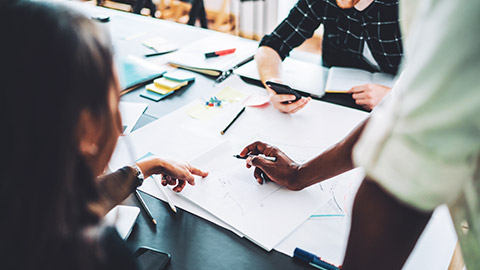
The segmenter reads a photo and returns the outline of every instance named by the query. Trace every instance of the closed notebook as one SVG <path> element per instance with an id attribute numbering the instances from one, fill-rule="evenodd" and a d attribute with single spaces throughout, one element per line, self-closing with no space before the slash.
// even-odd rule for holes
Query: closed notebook
<path id="1" fill-rule="evenodd" d="M 118 72 L 121 89 L 121 94 L 127 93 L 129 91 L 135 88 L 151 81 L 154 79 L 159 77 L 166 72 L 166 68 L 158 66 L 145 60 L 133 55 L 126 56 L 116 60 L 116 64 Z"/>
<path id="2" fill-rule="evenodd" d="M 395 83 L 395 76 L 389 74 L 383 73 L 372 73 L 364 70 L 352 68 L 337 67 L 333 67 L 329 69 L 325 90 L 328 93 L 347 93 L 352 87 L 370 83 L 386 86 L 391 88 Z"/>

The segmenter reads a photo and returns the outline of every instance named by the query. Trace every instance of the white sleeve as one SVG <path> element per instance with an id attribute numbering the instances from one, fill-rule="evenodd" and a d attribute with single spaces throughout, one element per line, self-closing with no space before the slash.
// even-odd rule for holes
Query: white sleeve
<path id="1" fill-rule="evenodd" d="M 407 52 L 406 70 L 394 88 L 394 95 L 373 112 L 370 120 L 354 151 L 354 162 L 364 168 L 368 176 L 376 181 L 390 193 L 402 201 L 421 210 L 428 211 L 433 210 L 437 205 L 455 200 L 468 181 L 473 181 L 480 149 L 480 37 L 478 33 L 480 1 L 471 1 L 467 2 L 442 0 L 430 5 L 424 20 L 413 29 L 411 40 L 412 50 Z"/>

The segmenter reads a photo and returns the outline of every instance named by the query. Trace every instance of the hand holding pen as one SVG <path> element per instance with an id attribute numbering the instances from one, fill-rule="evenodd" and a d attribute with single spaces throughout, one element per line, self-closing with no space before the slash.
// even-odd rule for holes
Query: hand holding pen
<path id="1" fill-rule="evenodd" d="M 254 176 L 259 184 L 263 184 L 264 180 L 270 180 L 288 188 L 294 190 L 299 190 L 298 184 L 299 172 L 301 165 L 295 162 L 279 149 L 275 147 L 262 142 L 254 142 L 243 149 L 237 158 L 246 158 L 246 168 L 255 167 Z"/>

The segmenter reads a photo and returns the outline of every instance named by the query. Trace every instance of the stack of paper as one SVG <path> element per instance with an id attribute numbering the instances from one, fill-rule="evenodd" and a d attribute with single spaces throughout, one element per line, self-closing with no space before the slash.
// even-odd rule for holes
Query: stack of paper
<path id="1" fill-rule="evenodd" d="M 322 191 L 317 184 L 301 191 L 291 191 L 273 182 L 266 183 L 259 185 L 252 178 L 252 171 L 245 167 L 245 161 L 236 159 L 232 155 L 238 152 L 233 150 L 232 145 L 227 141 L 219 144 L 192 161 L 194 165 L 210 172 L 206 178 L 196 180 L 196 186 L 188 186 L 180 194 L 233 227 L 253 242 L 268 251 L 272 249 L 304 222 L 321 206 L 331 197 Z"/>

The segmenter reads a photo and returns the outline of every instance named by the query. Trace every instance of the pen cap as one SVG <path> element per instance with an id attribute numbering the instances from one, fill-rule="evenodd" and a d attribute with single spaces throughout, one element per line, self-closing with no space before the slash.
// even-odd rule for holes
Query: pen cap
<path id="1" fill-rule="evenodd" d="M 316 258 L 316 256 L 306 251 L 299 248 L 295 248 L 294 253 L 294 257 L 304 260 L 308 262 L 312 261 L 315 256 Z"/>

